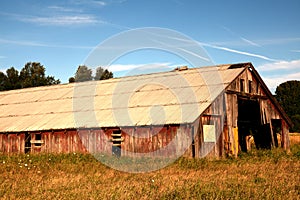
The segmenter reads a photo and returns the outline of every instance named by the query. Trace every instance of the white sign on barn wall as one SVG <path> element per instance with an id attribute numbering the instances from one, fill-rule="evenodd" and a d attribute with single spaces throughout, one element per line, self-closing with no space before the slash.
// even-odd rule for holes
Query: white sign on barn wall
<path id="1" fill-rule="evenodd" d="M 216 142 L 215 129 L 215 125 L 203 125 L 204 143 L 205 142 Z"/>

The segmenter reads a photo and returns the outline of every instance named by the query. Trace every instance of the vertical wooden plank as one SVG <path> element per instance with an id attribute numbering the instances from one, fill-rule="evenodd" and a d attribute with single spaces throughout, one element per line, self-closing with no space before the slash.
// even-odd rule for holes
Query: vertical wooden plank
<path id="1" fill-rule="evenodd" d="M 43 152 L 49 153 L 51 150 L 51 133 L 52 132 L 48 131 L 46 132 L 45 133 L 44 138 L 45 142 L 44 140 L 44 145 L 43 149 L 44 148 Z"/>
<path id="2" fill-rule="evenodd" d="M 233 95 L 232 96 L 232 108 L 231 110 L 233 119 L 232 120 L 232 125 L 235 127 L 239 126 L 237 125 L 238 119 L 238 98 L 236 94 L 235 94 Z"/>
<path id="3" fill-rule="evenodd" d="M 224 146 L 224 151 L 222 155 L 223 156 L 225 156 L 227 154 L 229 155 L 230 154 L 229 145 L 228 129 L 228 126 L 226 125 L 224 125 L 223 132 L 222 136 L 223 134 Z"/>
<path id="4" fill-rule="evenodd" d="M 121 139 L 123 139 L 123 141 L 121 143 L 121 151 L 122 151 L 121 155 L 124 156 L 128 156 L 129 149 L 130 147 L 129 142 L 130 144 L 130 139 L 128 133 L 127 135 L 127 130 L 121 129 Z"/>
<path id="5" fill-rule="evenodd" d="M 103 132 L 101 128 L 100 128 L 96 130 L 97 136 L 97 153 L 102 153 L 103 151 L 103 143 L 102 139 L 101 139 L 104 133 Z"/>
<path id="6" fill-rule="evenodd" d="M 233 140 L 232 139 L 233 134 L 232 130 L 233 122 L 233 118 L 232 114 L 233 112 L 232 95 L 225 93 L 226 111 L 226 127 L 224 133 L 225 135 L 226 133 L 225 139 L 226 137 L 226 141 L 228 152 L 226 153 L 230 154 L 232 149 Z"/>
<path id="7" fill-rule="evenodd" d="M 69 130 L 64 130 L 66 141 L 66 147 L 65 147 L 66 149 L 66 153 L 71 153 L 72 152 L 70 147 L 71 137 Z"/>
<path id="8" fill-rule="evenodd" d="M 51 141 L 51 152 L 56 153 L 58 153 L 57 142 L 58 142 L 57 139 L 56 133 L 57 132 L 53 131 L 51 133 L 52 136 Z"/>
<path id="9" fill-rule="evenodd" d="M 9 152 L 8 149 L 8 134 L 6 133 L 7 134 L 3 134 L 3 140 L 2 138 L 3 146 L 3 152 L 8 153 Z"/>
<path id="10" fill-rule="evenodd" d="M 94 142 L 95 144 L 94 134 L 93 130 L 90 129 L 86 131 L 87 140 L 88 146 L 87 150 L 89 151 L 87 152 L 94 153 Z"/>
<path id="11" fill-rule="evenodd" d="M 290 151 L 290 145 L 289 134 L 289 130 L 288 126 L 284 120 L 282 120 L 282 141 L 283 139 L 282 144 L 283 148 L 288 152 Z"/>
<path id="12" fill-rule="evenodd" d="M 158 142 L 157 147 L 158 148 L 154 149 L 156 151 L 162 148 L 163 148 L 163 140 L 162 142 L 163 138 L 163 135 L 167 134 L 166 133 L 166 127 L 161 127 L 161 131 L 157 134 L 157 144 Z"/>
<path id="13" fill-rule="evenodd" d="M 3 135 L 5 134 L 1 133 L 0 136 L 0 152 L 3 152 L 4 154 L 3 143 Z"/>
<path id="14" fill-rule="evenodd" d="M 172 127 L 171 125 L 171 140 L 174 140 L 176 136 L 178 128 L 180 128 L 178 126 L 174 126 Z M 171 155 L 176 155 L 176 147 L 174 144 L 171 149 Z"/>
<path id="15" fill-rule="evenodd" d="M 233 129 L 233 152 L 235 156 L 236 158 L 237 156 L 239 151 L 239 147 L 238 134 L 238 127 L 234 128 Z"/>

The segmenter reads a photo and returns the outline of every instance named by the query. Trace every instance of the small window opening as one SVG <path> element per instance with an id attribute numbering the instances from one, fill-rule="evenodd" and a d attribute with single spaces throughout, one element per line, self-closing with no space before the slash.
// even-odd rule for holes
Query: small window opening
<path id="1" fill-rule="evenodd" d="M 24 149 L 25 153 L 30 153 L 31 149 L 31 141 L 30 143 L 31 139 L 31 134 L 29 133 L 25 133 L 25 151 Z"/>
<path id="2" fill-rule="evenodd" d="M 112 135 L 111 133 L 112 139 L 112 154 L 118 157 L 122 156 L 121 155 L 121 147 L 122 137 L 121 130 L 115 130 L 117 131 L 113 131 Z"/>
<path id="3" fill-rule="evenodd" d="M 35 134 L 35 140 L 41 140 L 41 134 Z"/>
<path id="4" fill-rule="evenodd" d="M 41 142 L 42 138 L 42 137 L 40 133 L 39 134 L 35 134 L 35 146 L 41 146 L 42 144 L 42 140 Z"/>
<path id="5" fill-rule="evenodd" d="M 248 92 L 251 93 L 252 93 L 252 81 L 250 79 L 248 82 Z"/>
<path id="6" fill-rule="evenodd" d="M 240 92 L 244 92 L 244 79 L 240 79 Z"/>

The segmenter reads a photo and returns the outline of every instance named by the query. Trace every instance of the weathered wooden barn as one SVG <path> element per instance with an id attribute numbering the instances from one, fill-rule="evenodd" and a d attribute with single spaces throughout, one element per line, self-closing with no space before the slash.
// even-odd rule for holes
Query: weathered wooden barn
<path id="1" fill-rule="evenodd" d="M 270 148 L 280 146 L 287 150 L 289 146 L 289 129 L 291 122 L 283 110 L 277 102 L 251 63 L 242 63 L 196 68 L 181 67 L 174 71 L 109 79 L 101 81 L 94 81 L 24 89 L 0 92 L 0 152 L 7 153 L 33 153 L 37 152 L 56 153 L 84 152 L 114 154 L 125 156 L 162 156 L 183 155 L 193 157 L 236 155 L 241 151 L 248 151 L 247 140 L 252 135 L 256 148 Z M 282 138 L 278 141 L 278 135 Z"/>

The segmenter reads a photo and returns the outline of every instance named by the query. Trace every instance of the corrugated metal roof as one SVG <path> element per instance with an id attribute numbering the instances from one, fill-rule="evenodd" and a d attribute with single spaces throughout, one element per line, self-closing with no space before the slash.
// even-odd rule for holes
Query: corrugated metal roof
<path id="1" fill-rule="evenodd" d="M 31 88 L 19 90 L 6 91 L 0 93 L 0 132 L 14 132 L 42 130 L 97 127 L 136 126 L 170 124 L 192 123 L 233 80 L 245 69 L 244 67 L 232 69 L 228 68 L 232 65 L 223 65 L 219 66 L 195 68 L 182 71 L 175 71 L 142 75 L 111 79 L 102 81 L 95 81 L 51 86 Z"/>

